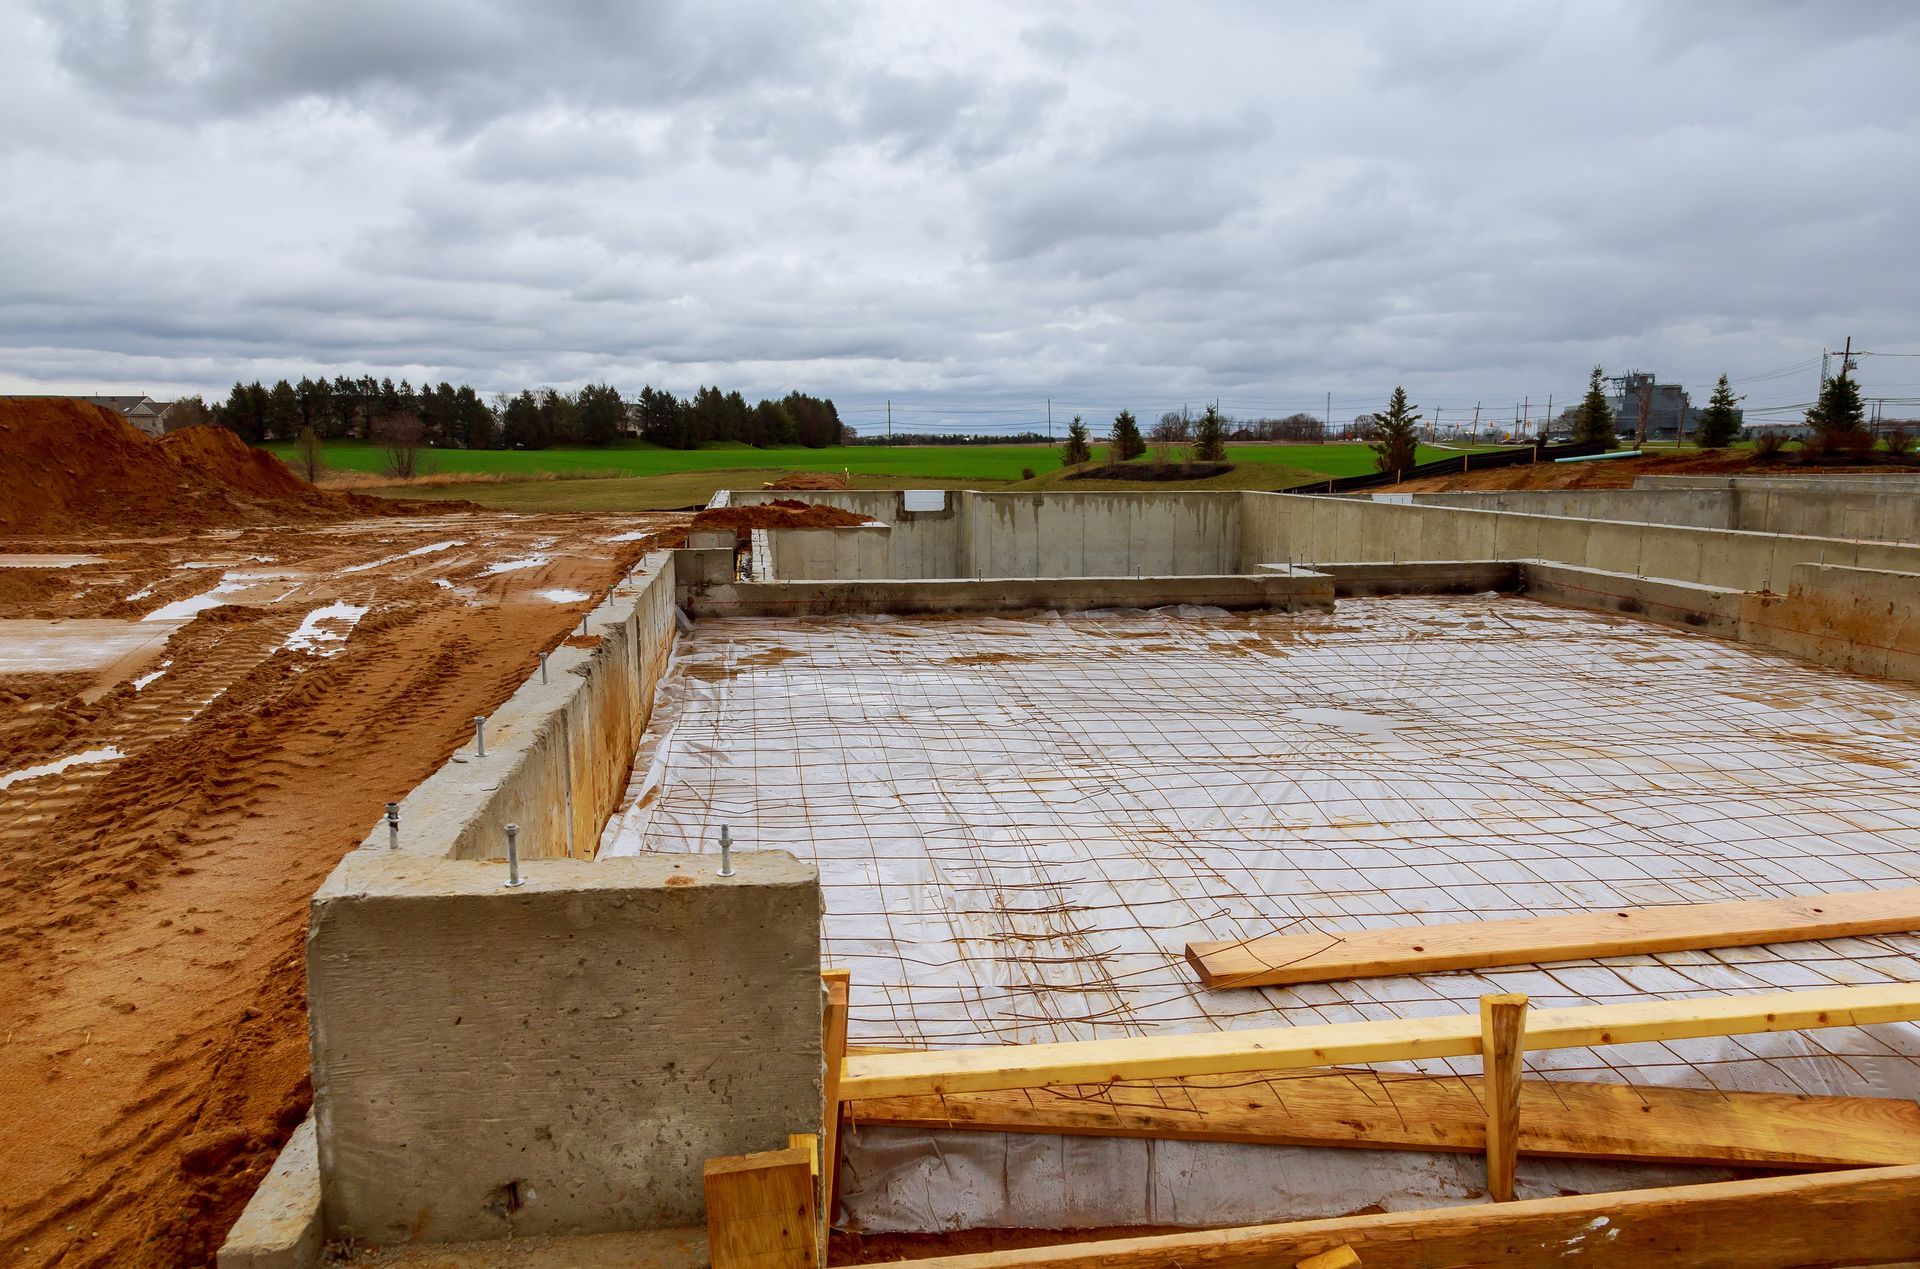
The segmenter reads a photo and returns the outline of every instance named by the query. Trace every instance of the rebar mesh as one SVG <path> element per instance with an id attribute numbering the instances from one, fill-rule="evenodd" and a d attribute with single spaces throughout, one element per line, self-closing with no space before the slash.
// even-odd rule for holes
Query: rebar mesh
<path id="1" fill-rule="evenodd" d="M 603 853 L 711 850 L 724 823 L 742 848 L 785 848 L 821 867 L 827 961 L 853 970 L 853 1043 L 943 1047 L 1402 1017 L 1471 1010 L 1482 992 L 1524 991 L 1540 1007 L 1920 979 L 1920 938 L 1897 936 L 1616 958 L 1595 962 L 1208 992 L 1181 958 L 1187 941 L 1913 885 L 1920 879 L 1920 692 L 1641 623 L 1503 597 L 1343 599 L 1336 614 L 1232 614 L 1190 609 L 1038 617 L 710 621 L 681 639 L 637 765 L 631 805 L 608 826 Z M 1737 1089 L 1920 1096 L 1920 1029 L 1884 1027 L 1530 1054 L 1535 1072 Z M 1406 1069 L 1477 1071 L 1471 1060 Z"/>

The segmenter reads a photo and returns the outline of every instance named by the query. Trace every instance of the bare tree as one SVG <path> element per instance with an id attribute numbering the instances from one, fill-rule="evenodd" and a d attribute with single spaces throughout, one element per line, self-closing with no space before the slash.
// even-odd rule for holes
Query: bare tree
<path id="1" fill-rule="evenodd" d="M 1184 446 L 1190 435 L 1190 423 L 1183 413 L 1170 411 L 1164 414 L 1151 430 L 1149 436 L 1153 449 L 1155 466 L 1166 467 L 1175 449 Z"/>
<path id="2" fill-rule="evenodd" d="M 377 417 L 373 426 L 373 438 L 385 449 L 387 456 L 386 474 L 403 479 L 411 479 L 417 474 L 418 454 L 425 441 L 425 425 L 418 416 L 404 412 L 394 412 Z"/>
<path id="3" fill-rule="evenodd" d="M 1654 392 L 1653 376 L 1647 374 L 1637 385 L 1635 396 L 1637 420 L 1636 448 L 1644 447 L 1651 417 Z"/>
<path id="4" fill-rule="evenodd" d="M 163 431 L 170 433 L 190 426 L 210 425 L 214 422 L 212 414 L 201 397 L 196 394 L 177 398 L 161 415 Z"/>
<path id="5" fill-rule="evenodd" d="M 293 449 L 293 466 L 295 471 L 310 484 L 316 483 L 325 468 L 322 444 L 316 431 L 309 425 L 301 429 Z"/>

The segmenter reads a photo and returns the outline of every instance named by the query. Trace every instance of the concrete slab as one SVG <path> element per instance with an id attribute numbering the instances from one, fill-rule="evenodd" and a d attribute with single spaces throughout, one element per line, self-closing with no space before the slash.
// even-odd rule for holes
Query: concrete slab
<path id="1" fill-rule="evenodd" d="M 220 1269 L 312 1269 L 320 1264 L 324 1241 L 317 1139 L 311 1115 L 294 1132 L 220 1248 L 217 1262 Z"/>

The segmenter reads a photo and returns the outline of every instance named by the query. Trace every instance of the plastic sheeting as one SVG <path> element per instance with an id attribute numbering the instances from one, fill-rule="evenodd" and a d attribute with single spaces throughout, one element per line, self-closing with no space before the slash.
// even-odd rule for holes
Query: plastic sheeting
<path id="1" fill-rule="evenodd" d="M 631 804 L 607 826 L 602 852 L 711 851 L 723 824 L 742 847 L 783 848 L 819 863 L 826 897 L 826 959 L 852 969 L 852 1043 L 946 1047 L 1469 1012 L 1482 992 L 1521 991 L 1541 1007 L 1916 979 L 1920 939 L 1900 936 L 1226 992 L 1200 990 L 1181 956 L 1188 940 L 1908 885 L 1920 880 L 1920 693 L 1653 626 L 1507 598 L 1342 600 L 1336 614 L 1232 614 L 1190 609 L 1043 617 L 705 621 L 680 642 L 637 765 Z M 1115 1173 L 1073 1199 L 1015 1138 L 866 1132 L 851 1144 L 849 1209 L 870 1229 L 1006 1223 L 1023 1207 L 1076 1205 L 1077 1224 L 1272 1218 L 1389 1202 L 1410 1187 L 1444 1202 L 1452 1186 L 1418 1179 L 1457 1160 L 1397 1171 L 1373 1151 L 1295 1175 L 1300 1199 L 1248 1217 L 1236 1203 L 1155 1205 L 1165 1159 L 1294 1158 L 1299 1152 L 1223 1146 L 1104 1147 L 1150 1158 L 1154 1179 Z M 1530 1054 L 1530 1073 L 1754 1090 L 1920 1096 L 1920 1030 L 1886 1026 Z M 946 1188 L 922 1184 L 919 1158 L 945 1155 Z M 1471 1075 L 1470 1059 L 1406 1067 Z M 990 1193 L 962 1179 L 997 1174 Z"/>

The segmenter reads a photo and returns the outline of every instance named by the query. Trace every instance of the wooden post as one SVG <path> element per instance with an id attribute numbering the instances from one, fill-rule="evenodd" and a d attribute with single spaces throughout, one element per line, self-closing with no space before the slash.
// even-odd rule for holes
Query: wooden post
<path id="1" fill-rule="evenodd" d="M 830 1226 L 836 1209 L 840 1151 L 840 1130 L 843 1110 L 839 1090 L 847 1043 L 850 970 L 828 969 L 821 972 L 826 991 L 823 1009 L 823 1049 L 825 1057 L 822 1173 L 823 1177 L 822 1226 Z"/>
<path id="2" fill-rule="evenodd" d="M 704 1171 L 711 1269 L 817 1269 L 821 1265 L 815 1195 L 816 1155 L 812 1146 L 800 1145 L 788 1149 L 708 1159 Z"/>
<path id="3" fill-rule="evenodd" d="M 1362 1264 L 1361 1260 L 1351 1247 L 1343 1245 L 1326 1252 L 1318 1254 L 1297 1262 L 1296 1269 L 1351 1269 Z"/>
<path id="4" fill-rule="evenodd" d="M 1486 1143 L 1488 1190 L 1494 1201 L 1513 1201 L 1517 1153 L 1522 1044 L 1528 998 L 1520 993 L 1481 996 L 1481 1044 L 1484 1067 L 1484 1099 L 1487 1118 Z"/>

